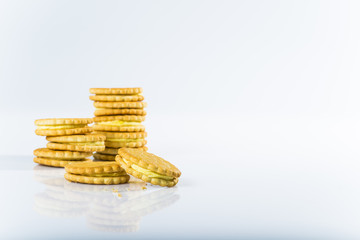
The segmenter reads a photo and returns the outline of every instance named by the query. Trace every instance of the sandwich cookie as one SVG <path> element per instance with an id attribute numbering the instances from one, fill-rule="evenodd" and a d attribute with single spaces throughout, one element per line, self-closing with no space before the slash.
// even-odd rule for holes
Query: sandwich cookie
<path id="1" fill-rule="evenodd" d="M 64 176 L 66 180 L 73 182 L 83 183 L 88 184 L 117 184 L 126 183 L 130 180 L 130 176 L 126 174 L 125 170 L 120 167 L 117 163 L 107 162 L 87 162 L 85 163 L 74 163 L 66 165 L 65 168 L 66 172 Z"/>
<path id="2" fill-rule="evenodd" d="M 115 158 L 117 154 L 119 148 L 110 148 L 106 147 L 104 151 L 94 153 L 93 156 L 95 161 L 115 161 Z M 145 146 L 137 148 L 137 149 L 146 151 L 149 149 Z"/>
<path id="3" fill-rule="evenodd" d="M 123 115 L 120 115 L 116 116 L 106 116 L 94 117 L 93 119 L 95 123 L 92 128 L 96 131 L 105 131 L 126 132 L 142 132 L 145 130 L 145 126 L 140 123 L 145 120 L 145 116 Z"/>
<path id="4" fill-rule="evenodd" d="M 34 162 L 43 165 L 55 167 L 63 167 L 67 164 L 71 162 L 85 162 L 90 161 L 92 160 L 87 157 L 89 157 L 93 154 L 87 152 L 83 152 L 61 151 L 57 151 L 45 148 L 41 148 L 34 150 L 33 154 L 37 157 L 34 158 Z"/>
<path id="5" fill-rule="evenodd" d="M 181 174 L 181 172 L 174 165 L 167 161 L 162 158 L 148 152 L 132 148 L 121 148 L 118 152 L 119 155 L 116 156 L 116 162 L 120 164 L 121 167 L 125 169 L 127 173 L 146 182 L 156 185 L 171 187 L 176 185 Z"/>
<path id="6" fill-rule="evenodd" d="M 103 151 L 105 148 L 104 142 L 106 138 L 104 135 L 96 134 L 90 134 L 86 135 L 78 135 L 64 136 L 50 137 L 46 137 L 47 140 L 51 142 L 47 143 L 47 148 L 55 150 L 64 150 L 73 151 L 86 152 Z"/>
<path id="7" fill-rule="evenodd" d="M 97 132 L 97 134 L 100 134 L 106 136 L 105 146 L 107 147 L 114 148 L 118 148 L 127 147 L 136 148 L 145 146 L 147 142 L 144 138 L 147 136 L 147 132 Z"/>
<path id="8" fill-rule="evenodd" d="M 59 136 L 68 135 L 81 134 L 90 133 L 93 129 L 87 125 L 94 122 L 91 118 L 53 118 L 51 119 L 41 119 L 35 120 L 35 125 L 38 127 L 35 131 L 36 134 L 42 136 Z"/>

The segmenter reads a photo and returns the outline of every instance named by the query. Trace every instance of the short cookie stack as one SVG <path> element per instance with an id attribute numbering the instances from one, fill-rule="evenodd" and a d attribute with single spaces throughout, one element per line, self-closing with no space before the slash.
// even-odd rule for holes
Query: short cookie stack
<path id="1" fill-rule="evenodd" d="M 147 104 L 143 102 L 144 98 L 142 94 L 142 88 L 91 88 L 89 92 L 96 95 L 90 95 L 90 100 L 94 100 L 94 105 L 96 109 L 94 113 L 95 117 L 93 119 L 95 123 L 92 127 L 97 134 L 101 134 L 106 136 L 105 147 L 106 147 L 104 151 L 97 151 L 94 155 L 94 160 L 107 161 L 114 161 L 119 148 L 135 148 L 147 150 L 145 137 L 147 136 L 145 129 L 142 123 L 145 119 L 146 112 L 144 110 Z"/>
<path id="2" fill-rule="evenodd" d="M 94 151 L 101 151 L 105 149 L 104 140 L 105 142 L 105 136 L 98 134 L 92 134 L 92 128 L 87 125 L 94 122 L 91 118 L 57 118 L 52 119 L 41 119 L 34 121 L 37 128 L 35 131 L 36 135 L 45 136 L 48 141 L 47 148 L 41 148 L 34 150 L 35 157 L 33 161 L 42 165 L 57 167 L 63 167 L 67 164 L 73 162 L 81 162 L 92 161 L 87 157 L 90 157 Z"/>

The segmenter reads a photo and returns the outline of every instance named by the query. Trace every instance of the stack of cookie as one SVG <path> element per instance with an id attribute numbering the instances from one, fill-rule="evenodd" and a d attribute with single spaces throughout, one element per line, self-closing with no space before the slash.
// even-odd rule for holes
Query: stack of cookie
<path id="1" fill-rule="evenodd" d="M 34 150 L 35 157 L 33 161 L 42 165 L 57 167 L 62 167 L 71 162 L 84 162 L 92 160 L 87 158 L 90 157 L 94 151 L 101 151 L 105 149 L 105 136 L 98 134 L 92 134 L 92 128 L 87 125 L 94 122 L 91 118 L 57 118 L 52 119 L 41 119 L 34 121 L 37 128 L 35 131 L 36 135 L 45 136 L 48 141 L 47 148 L 41 148 Z"/>
<path id="2" fill-rule="evenodd" d="M 147 150 L 145 137 L 147 136 L 145 129 L 142 123 L 145 119 L 146 112 L 144 110 L 146 103 L 141 101 L 145 100 L 142 94 L 142 88 L 91 88 L 89 92 L 96 95 L 90 95 L 90 100 L 94 100 L 94 105 L 96 109 L 94 114 L 95 116 L 93 119 L 95 123 L 92 127 L 97 134 L 101 134 L 106 136 L 105 147 L 106 147 L 104 151 L 97 151 L 94 155 L 94 160 L 107 161 L 114 161 L 119 148 L 139 148 Z"/>

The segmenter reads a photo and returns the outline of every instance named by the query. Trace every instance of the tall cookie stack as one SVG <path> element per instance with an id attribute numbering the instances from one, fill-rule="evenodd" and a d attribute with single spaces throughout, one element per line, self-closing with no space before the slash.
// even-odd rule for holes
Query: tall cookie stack
<path id="1" fill-rule="evenodd" d="M 94 160 L 109 161 L 114 161 L 119 148 L 137 148 L 147 150 L 145 137 L 148 136 L 142 123 L 145 119 L 146 113 L 144 109 L 147 105 L 145 102 L 141 102 L 145 99 L 142 94 L 142 88 L 91 88 L 89 92 L 96 95 L 90 95 L 90 100 L 94 101 L 95 110 L 93 119 L 95 123 L 93 126 L 95 132 L 106 136 L 104 151 L 97 151 L 94 155 Z"/>
<path id="2" fill-rule="evenodd" d="M 87 158 L 90 157 L 94 151 L 101 151 L 105 149 L 104 140 L 105 140 L 105 136 L 97 134 L 89 134 L 92 132 L 92 128 L 87 125 L 94 122 L 91 118 L 55 118 L 51 119 L 41 119 L 34 121 L 37 128 L 35 131 L 36 135 L 45 136 L 47 141 L 48 139 L 47 148 L 41 148 L 34 150 L 35 157 L 33 161 L 42 165 L 57 167 L 63 167 L 67 164 L 73 162 L 81 162 L 90 161 L 92 160 Z"/>

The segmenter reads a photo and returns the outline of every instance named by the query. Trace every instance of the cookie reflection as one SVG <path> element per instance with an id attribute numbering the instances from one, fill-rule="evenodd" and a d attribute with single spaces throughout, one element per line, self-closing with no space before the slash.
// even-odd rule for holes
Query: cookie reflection
<path id="1" fill-rule="evenodd" d="M 98 231 L 121 232 L 133 232 L 139 230 L 141 219 L 144 216 L 173 204 L 180 198 L 176 192 L 176 188 L 160 188 L 150 186 L 146 187 L 147 184 L 132 177 L 128 184 L 112 185 L 93 185 L 74 183 L 66 181 L 63 176 L 65 172 L 64 169 L 58 169 L 41 166 L 34 166 L 34 179 L 39 182 L 45 185 L 45 191 L 35 194 L 34 199 L 34 208 L 39 214 L 51 217 L 63 217 L 67 218 L 78 217 L 85 217 L 88 227 Z"/>

